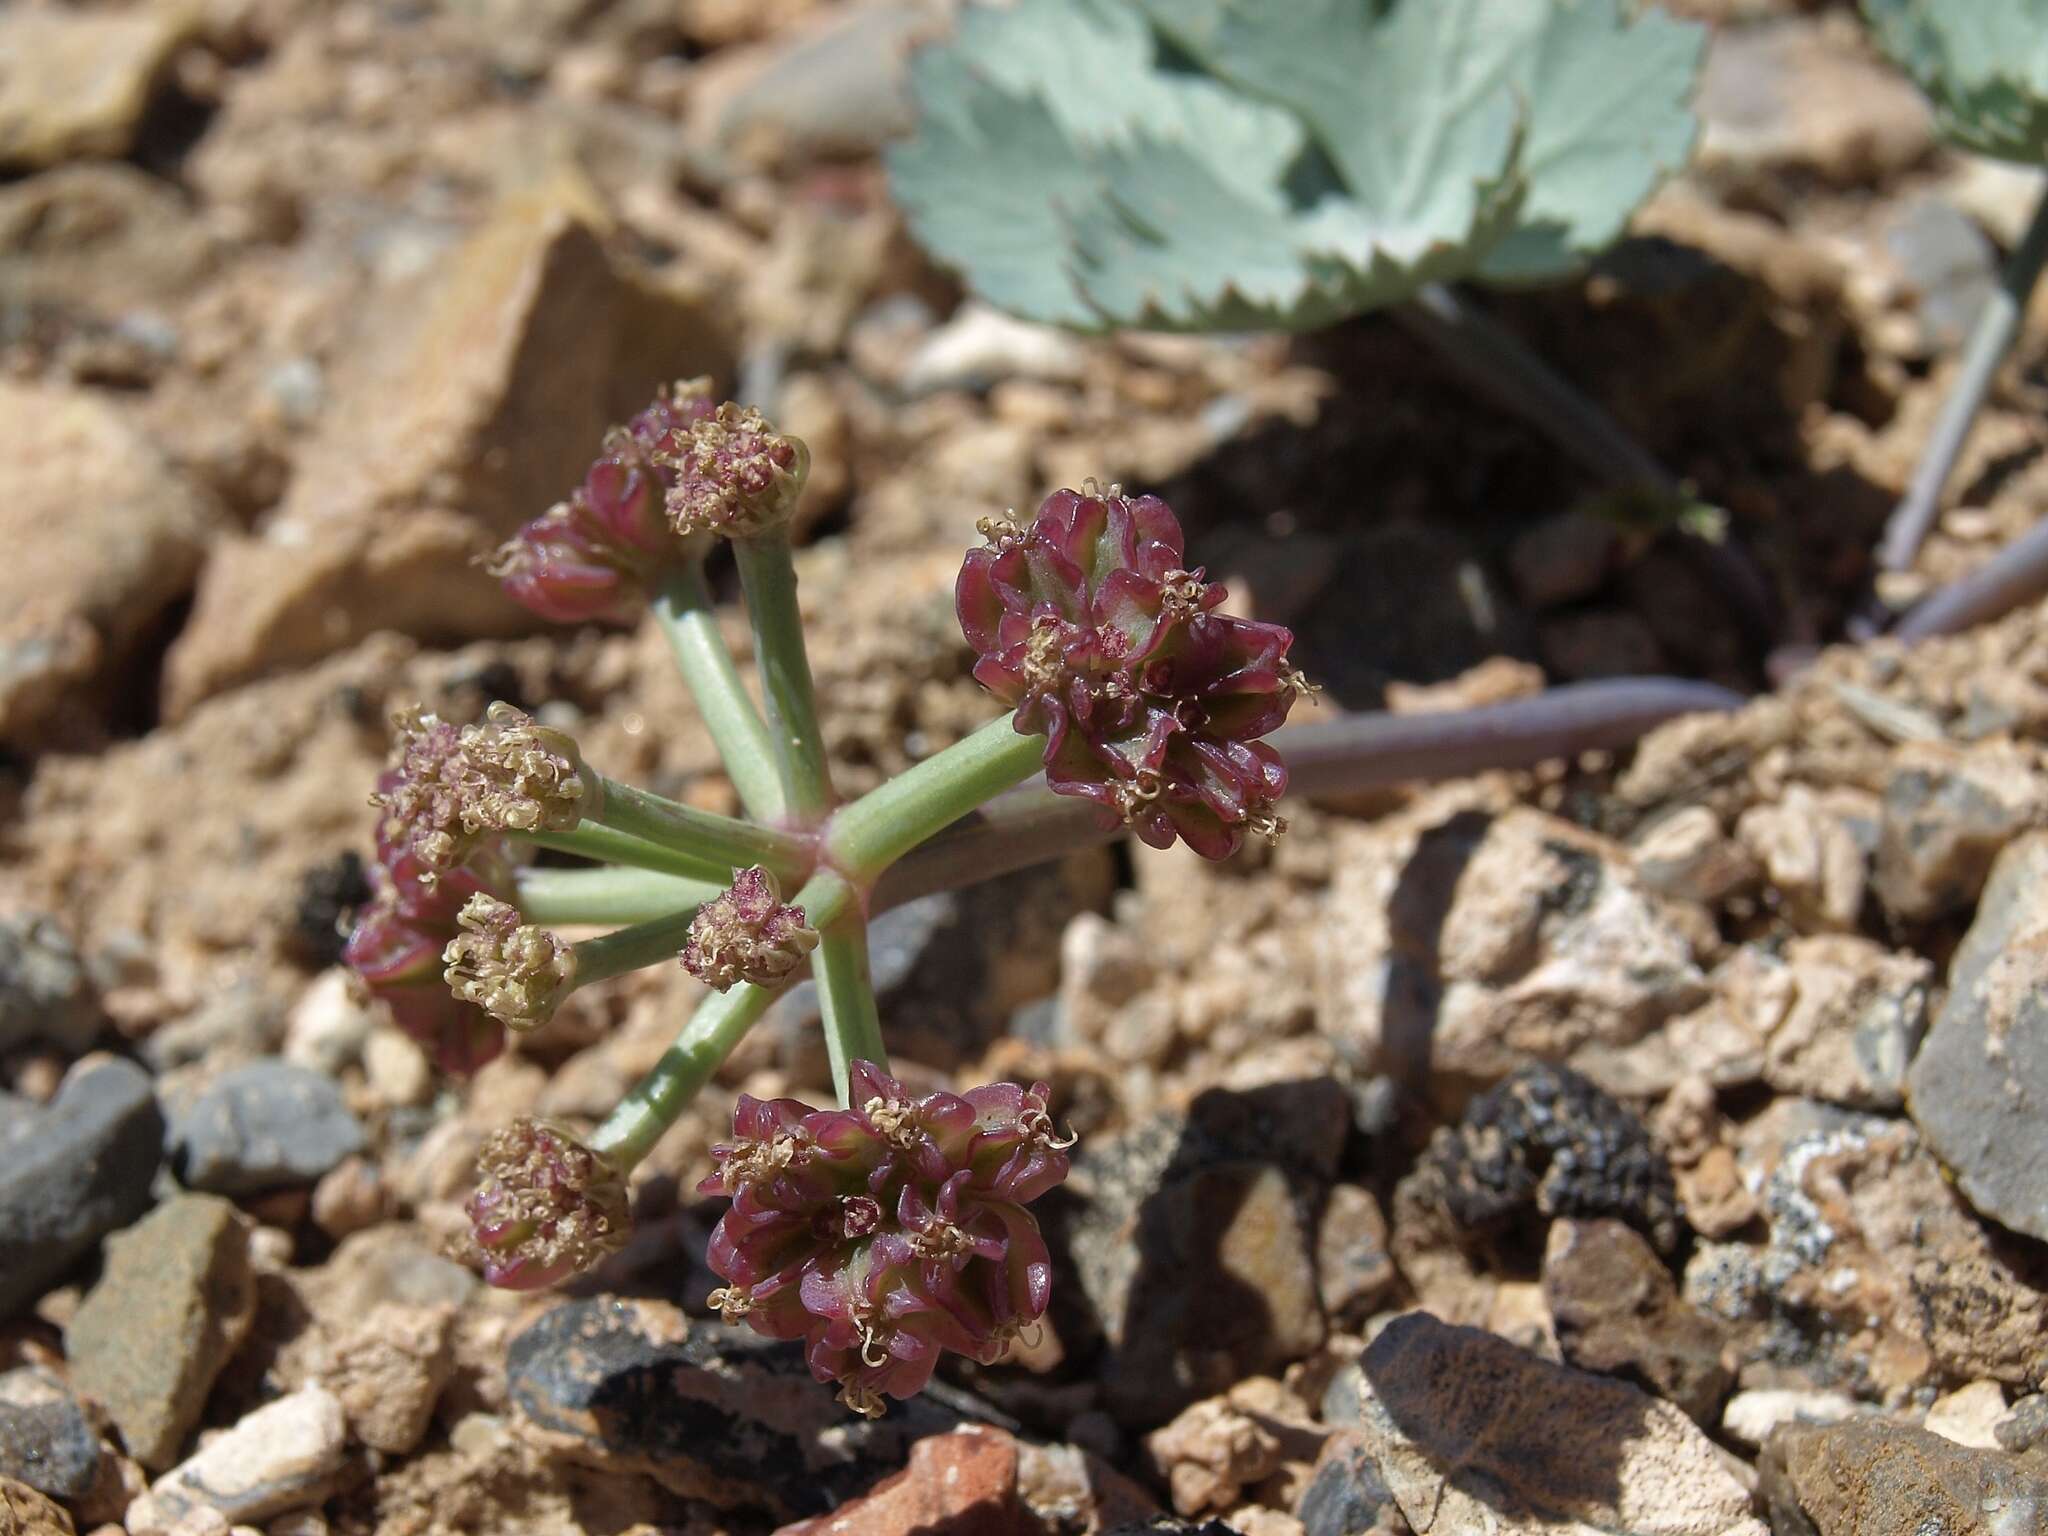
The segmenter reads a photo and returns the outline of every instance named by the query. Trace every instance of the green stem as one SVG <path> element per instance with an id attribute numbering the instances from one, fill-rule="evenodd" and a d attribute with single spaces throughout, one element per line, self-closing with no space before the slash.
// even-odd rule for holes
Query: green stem
<path id="1" fill-rule="evenodd" d="M 752 823 L 687 806 L 641 789 L 605 778 L 597 823 L 650 843 L 662 844 L 698 861 L 703 868 L 676 872 L 705 874 L 716 879 L 738 867 L 760 864 L 786 884 L 802 879 L 814 861 L 806 839 Z"/>
<path id="2" fill-rule="evenodd" d="M 573 945 L 577 963 L 573 983 L 578 988 L 677 958 L 698 910 L 695 905 Z"/>
<path id="3" fill-rule="evenodd" d="M 715 992 L 702 1001 L 685 1027 L 648 1075 L 637 1084 L 594 1132 L 589 1145 L 623 1172 L 635 1166 L 655 1145 L 772 1002 L 776 993 L 744 982 L 721 994 Z"/>
<path id="4" fill-rule="evenodd" d="M 597 861 L 697 880 L 729 882 L 732 867 L 714 858 L 643 838 L 587 819 L 570 832 L 510 833 L 520 842 Z"/>
<path id="5" fill-rule="evenodd" d="M 680 671 L 697 704 L 708 731 L 745 808 L 756 821 L 779 823 L 786 812 L 773 737 L 750 696 L 723 638 L 700 567 L 692 563 L 672 571 L 659 590 L 652 607 Z"/>
<path id="6" fill-rule="evenodd" d="M 779 993 L 743 982 L 724 993 L 715 993 L 704 999 L 678 1037 L 645 1078 L 631 1090 L 594 1133 L 590 1145 L 624 1171 L 638 1163 L 679 1116 Z M 811 925 L 825 931 L 836 927 L 847 913 L 859 911 L 849 884 L 827 872 L 814 877 L 795 897 Z M 583 946 L 579 946 L 579 980 Z"/>
<path id="7" fill-rule="evenodd" d="M 515 871 L 515 901 L 525 921 L 548 926 L 579 924 L 632 924 L 712 900 L 727 888 L 720 883 L 640 869 L 611 867 L 584 869 L 529 867 Z"/>
<path id="8" fill-rule="evenodd" d="M 755 639 L 756 657 L 767 703 L 789 815 L 800 825 L 814 825 L 835 802 L 814 702 L 812 683 L 796 596 L 797 581 L 786 534 L 732 541 Z"/>
<path id="9" fill-rule="evenodd" d="M 826 882 L 835 880 L 843 893 L 844 912 L 828 925 L 813 923 L 821 928 L 821 940 L 811 957 L 812 971 L 818 986 L 821 1017 L 835 1090 L 842 1105 L 849 1103 L 850 1064 L 864 1059 L 885 1070 L 889 1066 L 870 975 L 865 918 L 848 882 L 829 873 L 818 876 L 813 886 L 826 889 Z"/>
<path id="10" fill-rule="evenodd" d="M 825 836 L 824 853 L 835 868 L 866 887 L 902 855 L 1000 793 L 1028 778 L 1040 769 L 1047 739 L 1041 734 L 1019 734 L 1012 715 L 1007 714 L 894 778 L 834 815 Z"/>

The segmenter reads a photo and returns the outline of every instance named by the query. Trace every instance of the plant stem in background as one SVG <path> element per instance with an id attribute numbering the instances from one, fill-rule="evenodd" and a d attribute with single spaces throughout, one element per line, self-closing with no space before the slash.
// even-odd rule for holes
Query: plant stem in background
<path id="1" fill-rule="evenodd" d="M 1888 520 L 1877 558 L 1881 571 L 1901 571 L 1910 568 L 1937 518 L 1943 491 L 1960 457 L 1997 372 L 2016 339 L 2033 290 L 2048 259 L 2048 188 L 2044 188 L 2024 235 L 2005 266 L 1999 286 L 1989 298 L 1968 341 L 1954 387 L 1944 403 L 1906 493 Z"/>
<path id="2" fill-rule="evenodd" d="M 796 596 L 796 577 L 786 534 L 778 533 L 755 538 L 737 538 L 732 541 L 755 638 L 755 647 L 788 813 L 798 825 L 814 825 L 834 801 L 815 709 L 812 683 Z"/>
<path id="3" fill-rule="evenodd" d="M 1665 721 L 1687 713 L 1733 710 L 1745 703 L 1743 696 L 1714 685 L 1672 678 L 1637 678 L 1570 684 L 1531 697 L 1469 710 L 1411 715 L 1364 713 L 1282 729 L 1271 738 L 1289 763 L 1291 795 L 1341 794 L 1404 781 L 1457 777 L 1493 769 L 1525 767 L 1585 751 L 1624 746 Z M 932 892 L 969 885 L 1115 839 L 1122 829 L 1103 826 L 1092 803 L 1055 794 L 1041 782 L 1022 786 L 989 801 L 974 816 L 916 848 L 878 880 L 869 910 L 884 910 Z"/>
<path id="4" fill-rule="evenodd" d="M 655 597 L 653 611 L 743 805 L 756 821 L 772 824 L 782 820 L 785 810 L 774 739 L 749 694 L 721 634 L 700 567 L 692 564 L 671 572 Z"/>
<path id="5" fill-rule="evenodd" d="M 586 924 L 631 924 L 688 907 L 697 907 L 723 893 L 723 884 L 642 869 L 611 867 L 573 870 L 529 867 L 515 871 L 516 903 L 526 921 L 547 926 Z"/>
<path id="6" fill-rule="evenodd" d="M 1698 501 L 1677 478 L 1615 422 L 1611 415 L 1504 328 L 1446 284 L 1432 283 L 1391 313 L 1404 327 L 1437 350 L 1477 393 L 1527 422 L 1566 452 L 1588 475 L 1616 490 L 1646 491 L 1669 502 L 1674 512 Z M 1756 648 L 1766 650 L 1776 634 L 1777 620 L 1770 586 L 1746 553 L 1725 539 L 1717 542 L 1688 535 L 1676 546 L 1727 597 Z"/>
<path id="7" fill-rule="evenodd" d="M 1614 487 L 1649 489 L 1676 499 L 1683 493 L 1678 481 L 1604 410 L 1512 334 L 1444 283 L 1427 284 L 1412 301 L 1391 313 L 1407 329 L 1436 349 L 1477 392 L 1536 427 L 1566 452 L 1591 476 Z"/>
<path id="8" fill-rule="evenodd" d="M 664 844 L 702 867 L 673 871 L 724 880 L 736 868 L 759 863 L 779 879 L 793 884 L 808 872 L 812 859 L 806 840 L 771 828 L 687 806 L 604 777 L 598 823 L 639 840 Z"/>

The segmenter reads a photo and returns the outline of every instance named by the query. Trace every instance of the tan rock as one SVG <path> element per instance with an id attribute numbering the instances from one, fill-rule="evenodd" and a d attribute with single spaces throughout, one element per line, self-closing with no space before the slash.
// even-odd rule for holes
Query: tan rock
<path id="1" fill-rule="evenodd" d="M 724 370 L 728 352 L 701 308 L 654 290 L 616 266 L 600 242 L 594 197 L 582 183 L 568 181 L 509 198 L 467 243 L 403 291 L 383 296 L 361 345 L 335 369 L 332 401 L 300 457 L 287 500 L 259 534 L 224 546 L 207 570 L 190 623 L 166 662 L 166 707 L 176 716 L 209 694 L 263 672 L 320 658 L 380 628 L 438 641 L 520 632 L 533 624 L 472 561 L 569 490 L 596 454 L 606 426 L 640 409 L 663 379 Z"/>
<path id="2" fill-rule="evenodd" d="M 213 1510 L 230 1522 L 256 1521 L 298 1506 L 318 1503 L 332 1490 L 344 1464 L 347 1430 L 341 1404 L 331 1392 L 314 1385 L 279 1399 L 247 1415 L 157 1482 L 129 1510 L 126 1523 L 132 1536 L 166 1536 L 182 1520 L 203 1509 Z"/>
<path id="3" fill-rule="evenodd" d="M 1994 1430 L 2006 1416 L 2007 1406 L 2003 1388 L 1996 1381 L 1977 1381 L 1943 1395 L 1929 1409 L 1924 1425 L 1927 1430 L 1959 1445 L 1987 1450 L 2002 1449 Z"/>
<path id="4" fill-rule="evenodd" d="M 0 1476 L 0 1531 L 7 1536 L 74 1536 L 75 1528 L 70 1517 L 62 1507 L 38 1491 L 12 1478 Z"/>
<path id="5" fill-rule="evenodd" d="M 1823 797 L 1796 783 L 1779 800 L 1750 808 L 1736 823 L 1736 839 L 1763 869 L 1764 876 L 1793 914 L 1805 923 L 1834 930 L 1852 930 L 1861 912 L 1868 875 L 1868 861 L 1850 822 L 1859 813 L 1865 821 L 1875 820 L 1876 806 L 1870 797 L 1848 792 Z"/>
<path id="6" fill-rule="evenodd" d="M 1703 1423 L 1712 1424 L 1733 1377 L 1721 1326 L 1680 1299 L 1675 1280 L 1646 1241 L 1625 1224 L 1613 1220 L 1579 1221 L 1565 1219 L 1552 1223 L 1544 1256 L 1543 1291 L 1564 1360 L 1584 1369 L 1641 1380 Z"/>
<path id="7" fill-rule="evenodd" d="M 203 493 L 175 472 L 158 449 L 101 397 L 76 390 L 0 380 L 0 462 L 6 465 L 6 494 L 0 497 L 0 540 L 9 552 L 0 569 L 0 741 L 28 742 L 84 713 L 76 696 L 112 674 L 171 604 L 190 590 L 216 511 Z"/>
<path id="8" fill-rule="evenodd" d="M 450 1330 L 453 1308 L 380 1305 L 358 1327 L 335 1346 L 324 1380 L 340 1401 L 355 1438 L 375 1450 L 400 1455 L 414 1450 L 429 1429 L 437 1402 L 453 1371 Z"/>
<path id="9" fill-rule="evenodd" d="M 131 149 L 145 109 L 174 52 L 195 34 L 200 20 L 200 7 L 168 0 L 155 0 L 121 12 L 13 6 L 0 13 L 0 165 L 38 168 L 81 156 L 121 156 Z"/>
<path id="10" fill-rule="evenodd" d="M 1897 1108 L 1902 1102 L 1906 1073 L 1926 1027 L 1933 967 L 1917 955 L 1891 952 L 1861 937 L 1828 935 L 1796 938 L 1784 949 L 1792 995 L 1785 1012 L 1767 1027 L 1764 1078 L 1774 1089 L 1856 1107 Z"/>
<path id="11" fill-rule="evenodd" d="M 2048 1471 L 2038 1456 L 2016 1457 L 1999 1451 L 1967 1448 L 1920 1429 L 1877 1420 L 1861 1420 L 1831 1426 L 1783 1428 L 1765 1446 L 1760 1490 L 1779 1529 L 1811 1528 L 1821 1536 L 1880 1536 L 1939 1531 L 1946 1536 L 2033 1536 L 2048 1523 Z"/>

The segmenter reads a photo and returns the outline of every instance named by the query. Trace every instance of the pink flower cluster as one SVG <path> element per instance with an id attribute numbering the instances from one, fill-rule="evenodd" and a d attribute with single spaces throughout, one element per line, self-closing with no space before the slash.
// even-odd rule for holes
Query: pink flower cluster
<path id="1" fill-rule="evenodd" d="M 867 1061 L 853 1063 L 847 1110 L 815 1110 L 795 1100 L 740 1098 L 734 1114 L 734 1142 L 712 1149 L 718 1170 L 699 1190 L 733 1198 L 710 1240 L 709 1265 L 728 1284 L 711 1297 L 725 1317 L 775 1339 L 804 1339 L 813 1376 L 841 1383 L 841 1401 L 869 1416 L 881 1413 L 884 1397 L 907 1398 L 923 1387 L 945 1349 L 988 1362 L 1046 1310 L 1051 1285 L 1050 1255 L 1027 1205 L 1066 1178 L 1070 1164 L 1047 1112 L 1047 1086 L 1001 1084 L 914 1096 Z"/>
<path id="2" fill-rule="evenodd" d="M 967 640 L 978 653 L 975 678 L 1016 711 L 1017 731 L 1047 735 L 1046 778 L 1054 791 L 1091 799 L 1153 847 L 1168 847 L 1177 836 L 1205 858 L 1234 854 L 1248 831 L 1272 837 L 1285 826 L 1272 811 L 1288 780 L 1279 752 L 1260 739 L 1279 727 L 1306 686 L 1286 658 L 1293 636 L 1286 627 L 1219 614 L 1226 590 L 1185 565 L 1184 533 L 1170 508 L 1157 497 L 1096 492 L 1061 490 L 1046 499 L 1027 528 L 992 522 L 983 528 L 992 543 L 968 553 L 956 585 L 956 607 Z"/>
<path id="3" fill-rule="evenodd" d="M 489 565 L 509 596 L 547 620 L 564 623 L 629 620 L 636 615 L 664 567 L 685 555 L 670 521 L 665 504 L 679 477 L 670 459 L 683 445 L 692 426 L 717 415 L 707 378 L 674 385 L 628 423 L 608 433 L 600 456 L 571 495 L 528 524 L 496 553 Z"/>
<path id="4" fill-rule="evenodd" d="M 442 1070 L 457 1075 L 470 1075 L 501 1052 L 505 1043 L 505 1027 L 476 1004 L 457 1000 L 444 978 L 444 950 L 461 932 L 459 917 L 467 902 L 478 893 L 502 898 L 511 892 L 511 870 L 495 847 L 472 853 L 466 865 L 432 876 L 412 853 L 385 845 L 371 875 L 374 897 L 360 913 L 345 945 L 343 959 L 370 993 L 388 1004 L 395 1023 L 422 1046 Z"/>
<path id="5" fill-rule="evenodd" d="M 477 1162 L 483 1180 L 464 1207 L 471 1224 L 471 1240 L 488 1284 L 512 1290 L 540 1290 L 588 1269 L 624 1245 L 630 1232 L 629 1196 L 623 1175 L 560 1123 L 526 1117 L 492 1134 L 484 1143 Z"/>

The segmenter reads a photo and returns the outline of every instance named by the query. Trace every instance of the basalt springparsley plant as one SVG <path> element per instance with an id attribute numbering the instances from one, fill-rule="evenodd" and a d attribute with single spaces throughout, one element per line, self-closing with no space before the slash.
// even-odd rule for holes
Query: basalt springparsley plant
<path id="1" fill-rule="evenodd" d="M 704 1191 L 731 1199 L 710 1245 L 720 1314 L 774 1338 L 803 1340 L 811 1370 L 863 1414 L 920 1390 L 945 1350 L 989 1361 L 1047 1308 L 1052 1266 L 1029 1206 L 1068 1173 L 1044 1083 L 914 1093 L 891 1077 L 867 966 L 865 923 L 883 876 L 940 832 L 1031 777 L 1150 843 L 1226 858 L 1249 837 L 1277 838 L 1287 769 L 1266 739 L 1308 689 L 1289 661 L 1290 632 L 1224 612 L 1225 591 L 1188 562 L 1182 530 L 1164 501 L 1091 486 L 1054 493 L 1028 522 L 990 519 L 959 575 L 956 606 L 982 683 L 1010 712 L 854 802 L 836 795 L 824 756 L 797 606 L 788 526 L 810 462 L 803 444 L 700 383 L 678 385 L 613 434 L 571 497 L 530 522 L 490 562 L 509 595 L 551 621 L 625 621 L 652 607 L 747 813 L 721 816 L 615 781 L 584 761 L 573 740 L 502 703 L 465 726 L 413 710 L 397 715 L 391 764 L 376 786 L 376 896 L 358 917 L 347 963 L 448 1072 L 471 1072 L 581 988 L 644 966 L 677 962 L 712 989 L 661 1061 L 586 1139 L 557 1122 L 524 1119 L 488 1139 L 469 1212 L 475 1253 L 492 1284 L 532 1289 L 589 1269 L 626 1241 L 629 1174 L 780 992 L 807 970 L 817 981 L 838 1107 L 742 1098 Z M 765 709 L 750 697 L 713 618 L 701 562 L 718 539 L 730 544 L 746 594 Z M 590 869 L 536 868 L 521 857 L 535 846 L 585 857 Z M 627 925 L 572 943 L 553 925 Z"/>

